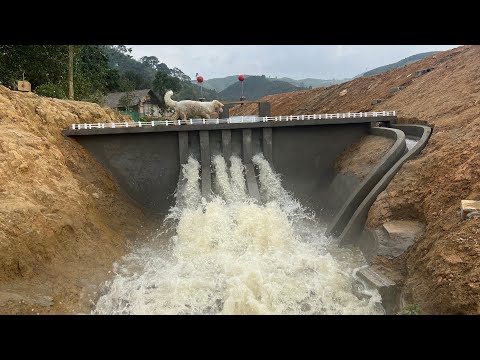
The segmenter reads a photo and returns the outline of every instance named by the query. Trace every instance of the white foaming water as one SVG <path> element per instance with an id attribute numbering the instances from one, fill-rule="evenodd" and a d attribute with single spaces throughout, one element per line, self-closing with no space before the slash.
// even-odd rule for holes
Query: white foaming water
<path id="1" fill-rule="evenodd" d="M 215 168 L 215 179 L 217 183 L 217 187 L 219 190 L 221 196 L 228 202 L 234 201 L 237 197 L 232 189 L 232 185 L 230 182 L 228 174 L 227 169 L 226 163 L 223 157 L 219 155 L 215 155 L 213 159 L 213 163 Z"/>
<path id="2" fill-rule="evenodd" d="M 214 196 L 211 202 L 200 201 L 199 164 L 192 158 L 184 167 L 185 187 L 178 190 L 176 206 L 172 208 L 168 218 L 176 221 L 176 234 L 166 240 L 168 246 L 161 246 L 158 239 L 135 250 L 114 267 L 115 275 L 107 285 L 107 293 L 100 297 L 93 313 L 100 314 L 381 314 L 380 297 L 377 291 L 367 291 L 369 298 L 360 299 L 353 294 L 354 270 L 365 263 L 360 253 L 338 247 L 322 235 L 324 230 L 318 226 L 295 199 L 282 188 L 280 180 L 262 156 L 254 156 L 254 162 L 258 169 L 263 204 L 259 204 L 247 198 L 243 164 L 238 157 L 231 157 L 230 180 L 224 159 L 220 156 L 213 159 L 220 196 Z"/>
<path id="3" fill-rule="evenodd" d="M 231 187 L 234 197 L 238 201 L 245 200 L 247 199 L 246 188 L 246 184 L 244 174 L 245 169 L 242 163 L 240 158 L 235 156 L 231 156 L 230 160 L 231 164 L 230 173 L 231 171 Z"/>
<path id="4" fill-rule="evenodd" d="M 405 139 L 407 149 L 410 150 L 418 143 L 418 139 L 408 138 Z"/>
<path id="5" fill-rule="evenodd" d="M 282 187 L 279 175 L 273 172 L 268 162 L 261 153 L 254 156 L 252 160 L 259 170 L 260 192 L 262 200 L 265 204 L 273 201 L 277 203 L 286 214 L 290 217 L 310 219 L 314 218 L 314 214 L 309 214 L 307 210 L 290 194 Z"/>

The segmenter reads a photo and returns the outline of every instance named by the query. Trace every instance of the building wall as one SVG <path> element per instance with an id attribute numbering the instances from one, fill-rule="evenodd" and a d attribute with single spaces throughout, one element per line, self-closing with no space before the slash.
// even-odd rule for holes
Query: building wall
<path id="1" fill-rule="evenodd" d="M 143 108 L 144 110 L 144 114 L 148 116 L 152 116 L 156 117 L 160 116 L 161 112 L 160 111 L 160 107 L 156 104 L 149 103 L 145 103 Z"/>

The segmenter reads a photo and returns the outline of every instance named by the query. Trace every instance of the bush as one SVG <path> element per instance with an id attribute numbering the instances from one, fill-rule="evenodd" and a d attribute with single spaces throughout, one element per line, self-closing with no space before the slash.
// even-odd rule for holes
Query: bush
<path id="1" fill-rule="evenodd" d="M 90 95 L 83 99 L 81 100 L 83 101 L 95 103 L 101 105 L 103 105 L 105 96 L 104 95 L 101 91 L 97 89 L 92 93 Z"/>
<path id="2" fill-rule="evenodd" d="M 397 315 L 419 315 L 421 314 L 421 310 L 418 304 L 407 304 L 402 310 L 397 313 Z"/>
<path id="3" fill-rule="evenodd" d="M 61 99 L 67 99 L 68 97 L 62 86 L 58 84 L 57 84 L 48 83 L 37 86 L 35 90 L 35 93 L 41 96 L 43 96 Z"/>

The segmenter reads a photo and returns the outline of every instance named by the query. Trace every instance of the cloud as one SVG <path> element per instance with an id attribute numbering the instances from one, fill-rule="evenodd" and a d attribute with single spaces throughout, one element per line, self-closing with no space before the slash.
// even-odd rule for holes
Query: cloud
<path id="1" fill-rule="evenodd" d="M 327 79 L 336 78 L 349 78 L 371 69 L 398 61 L 404 58 L 418 53 L 430 51 L 442 51 L 455 47 L 455 45 L 246 45 L 127 45 L 133 49 L 132 55 L 137 59 L 143 56 L 157 56 L 160 62 L 166 63 L 170 68 L 177 67 L 193 78 L 198 71 L 205 79 L 240 74 L 264 75 L 269 76 L 288 77 L 299 79 L 311 77 Z"/>

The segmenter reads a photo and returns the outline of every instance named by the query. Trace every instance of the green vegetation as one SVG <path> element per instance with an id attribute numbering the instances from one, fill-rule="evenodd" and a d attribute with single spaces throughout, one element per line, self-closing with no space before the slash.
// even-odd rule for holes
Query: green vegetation
<path id="1" fill-rule="evenodd" d="M 17 81 L 24 78 L 32 84 L 32 90 L 41 95 L 59 98 L 67 98 L 68 92 L 68 45 L 0 45 L 0 84 L 15 89 Z M 118 75 L 108 67 L 108 58 L 99 46 L 92 45 L 74 46 L 74 79 L 76 99 L 83 100 L 99 99 L 99 93 L 103 94 L 117 87 Z"/>
<path id="2" fill-rule="evenodd" d="M 160 62 L 156 56 L 144 56 L 138 62 L 130 54 L 132 50 L 123 45 L 79 45 L 74 47 L 74 87 L 75 99 L 93 102 L 102 103 L 104 96 L 111 92 L 126 92 L 148 88 L 153 90 L 163 102 L 163 94 L 169 89 L 174 91 L 173 99 L 199 99 L 201 91 L 198 85 L 192 84 L 192 80 L 179 69 L 175 67 L 171 69 L 165 64 Z M 32 84 L 32 90 L 39 95 L 63 99 L 68 98 L 68 45 L 0 45 L 0 84 L 16 90 L 17 81 L 24 78 Z M 203 95 L 208 101 L 217 97 L 216 91 L 203 88 Z"/>
<path id="3" fill-rule="evenodd" d="M 397 315 L 419 315 L 422 313 L 420 308 L 418 304 L 407 304 L 402 310 L 397 313 Z"/>
<path id="4" fill-rule="evenodd" d="M 74 50 L 74 89 L 75 99 L 93 102 L 102 103 L 104 96 L 111 92 L 125 92 L 151 88 L 162 101 L 166 91 L 170 89 L 174 91 L 173 99 L 178 100 L 187 99 L 196 100 L 203 96 L 208 101 L 215 99 L 226 100 L 239 100 L 241 93 L 241 84 L 238 80 L 238 75 L 204 80 L 202 96 L 200 86 L 192 79 L 176 67 L 171 69 L 154 56 L 144 56 L 138 61 L 131 56 L 131 50 L 124 45 L 75 45 Z M 27 79 L 32 85 L 32 90 L 40 95 L 64 99 L 68 98 L 68 45 L 0 45 L 0 84 L 15 89 L 18 80 Z M 297 80 L 285 78 L 246 75 L 244 83 L 244 93 L 248 100 L 254 100 L 269 95 L 322 86 L 328 86 L 348 80 L 346 79 L 337 80 L 307 79 Z M 396 63 L 384 66 L 369 71 L 359 76 L 372 76 L 410 63 L 431 55 L 436 52 L 429 52 L 411 56 Z"/>
<path id="5" fill-rule="evenodd" d="M 309 78 L 298 80 L 293 79 L 286 77 L 279 78 L 275 77 L 266 77 L 267 80 L 272 81 L 281 81 L 286 82 L 297 87 L 304 88 L 313 88 L 320 87 L 329 86 L 337 84 L 347 81 L 351 79 L 332 79 L 328 80 L 320 79 Z M 224 90 L 228 87 L 238 82 L 238 75 L 235 75 L 222 78 L 215 78 L 204 81 L 204 86 L 211 89 L 215 89 L 218 93 Z M 254 77 L 254 75 L 245 75 L 245 78 Z"/>
<path id="6" fill-rule="evenodd" d="M 263 75 L 261 76 L 250 76 L 245 78 L 244 83 L 244 94 L 248 100 L 255 100 L 267 95 L 283 93 L 305 89 L 305 88 L 298 87 L 287 82 L 275 80 L 270 80 Z M 237 81 L 225 89 L 218 94 L 220 100 L 239 100 L 241 93 L 241 83 Z"/>
<path id="7" fill-rule="evenodd" d="M 217 91 L 217 92 L 221 92 L 222 91 L 228 87 L 238 82 L 238 75 L 231 75 L 233 76 L 229 76 L 222 78 L 214 78 L 205 80 L 204 83 L 205 84 L 209 87 Z M 245 75 L 245 78 L 251 77 L 253 75 Z"/>

